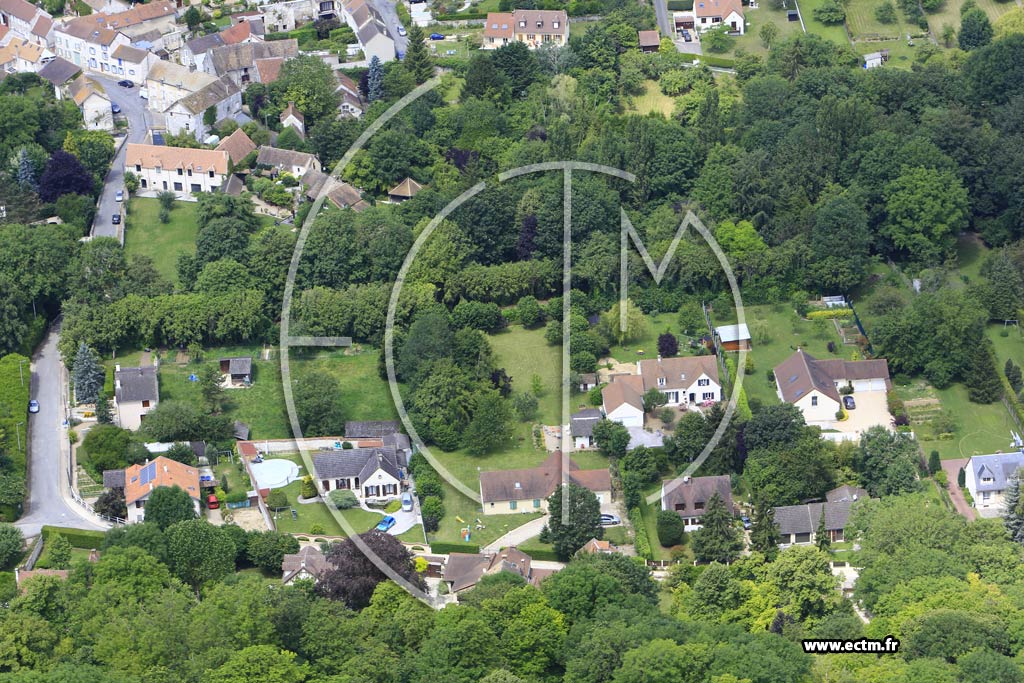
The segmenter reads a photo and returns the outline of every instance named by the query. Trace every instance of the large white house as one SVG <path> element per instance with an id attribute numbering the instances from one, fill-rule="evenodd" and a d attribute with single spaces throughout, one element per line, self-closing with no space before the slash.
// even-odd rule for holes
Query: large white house
<path id="1" fill-rule="evenodd" d="M 171 105 L 164 112 L 166 129 L 173 134 L 189 133 L 202 142 L 209 127 L 205 122 L 207 110 L 212 108 L 214 112 L 213 122 L 217 122 L 234 117 L 242 111 L 242 90 L 229 78 L 225 76 L 215 80 L 193 93 L 187 95 Z"/>
<path id="2" fill-rule="evenodd" d="M 627 427 L 642 427 L 644 414 L 643 395 L 651 389 L 656 389 L 664 395 L 666 406 L 694 410 L 702 406 L 722 400 L 722 388 L 719 380 L 717 358 L 711 355 L 641 360 L 637 362 L 635 375 L 615 375 L 602 390 L 603 410 L 607 419 L 620 423 Z"/>
<path id="3" fill-rule="evenodd" d="M 114 127 L 112 105 L 102 86 L 83 73 L 71 82 L 69 86 L 69 94 L 82 113 L 84 125 L 89 130 L 103 130 L 112 131 Z"/>
<path id="4" fill-rule="evenodd" d="M 569 25 L 567 13 L 563 10 L 546 10 L 518 9 L 512 12 L 489 12 L 485 21 L 482 49 L 496 49 L 513 42 L 522 42 L 532 49 L 545 45 L 563 46 L 567 44 L 569 35 Z"/>
<path id="5" fill-rule="evenodd" d="M 382 446 L 371 448 L 332 449 L 321 450 L 313 454 L 314 476 L 319 487 L 325 493 L 334 490 L 350 490 L 361 500 L 386 500 L 395 498 L 401 493 L 402 473 L 400 466 L 400 455 L 394 446 Z"/>
<path id="6" fill-rule="evenodd" d="M 131 171 L 139 178 L 141 191 L 172 191 L 181 196 L 188 196 L 194 193 L 216 191 L 225 183 L 228 172 L 229 159 L 227 151 L 170 147 L 137 143 L 128 143 L 125 161 L 125 171 Z"/>
<path id="7" fill-rule="evenodd" d="M 88 71 L 119 76 L 124 75 L 123 67 L 113 55 L 119 46 L 131 46 L 131 39 L 120 30 L 108 27 L 102 15 L 89 15 L 58 24 L 54 28 L 54 48 L 57 55 Z"/>
<path id="8" fill-rule="evenodd" d="M 0 45 L 6 44 L 7 41 L 18 38 L 44 46 L 49 45 L 53 23 L 51 15 L 35 5 L 24 0 L 0 0 Z"/>
<path id="9" fill-rule="evenodd" d="M 981 517 L 988 518 L 1002 516 L 1004 512 L 1003 508 L 1006 490 L 1014 476 L 1024 467 L 1024 450 L 1014 452 L 972 456 L 965 467 L 965 485 L 972 497 L 974 506 Z"/>
<path id="10" fill-rule="evenodd" d="M 159 403 L 159 387 L 156 366 L 126 368 L 116 365 L 114 377 L 114 405 L 118 425 L 123 429 L 138 430 L 145 415 Z"/>

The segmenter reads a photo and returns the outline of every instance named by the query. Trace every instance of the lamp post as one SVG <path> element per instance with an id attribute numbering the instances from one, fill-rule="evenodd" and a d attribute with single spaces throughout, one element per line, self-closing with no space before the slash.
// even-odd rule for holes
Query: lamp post
<path id="1" fill-rule="evenodd" d="M 21 385 L 23 386 L 25 385 L 23 371 L 23 364 L 28 361 L 24 360 L 20 360 L 19 363 L 19 373 L 21 380 Z"/>
<path id="2" fill-rule="evenodd" d="M 16 433 L 18 449 L 19 451 L 21 450 L 20 431 L 20 426 L 24 426 L 24 422 L 16 423 Z"/>

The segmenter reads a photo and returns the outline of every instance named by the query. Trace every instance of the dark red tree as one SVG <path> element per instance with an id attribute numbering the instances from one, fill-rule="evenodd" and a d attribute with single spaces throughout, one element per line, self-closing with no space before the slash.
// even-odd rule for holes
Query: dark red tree
<path id="1" fill-rule="evenodd" d="M 342 601 L 351 609 L 361 609 L 367 606 L 377 585 L 389 578 L 378 567 L 351 539 L 346 539 L 331 546 L 326 555 L 331 567 L 322 577 L 316 588 L 318 594 L 329 599 Z M 416 571 L 412 555 L 396 537 L 373 530 L 359 536 L 373 553 L 400 576 L 421 589 L 426 588 L 423 579 Z"/>
<path id="2" fill-rule="evenodd" d="M 57 150 L 50 158 L 42 175 L 39 180 L 39 196 L 45 202 L 54 202 L 61 196 L 65 194 L 72 194 L 91 195 L 93 191 L 93 177 L 75 156 L 62 150 Z"/>
<path id="3" fill-rule="evenodd" d="M 677 355 L 679 350 L 678 340 L 671 332 L 666 332 L 659 335 L 657 344 L 658 346 L 659 355 L 663 357 L 672 357 Z"/>

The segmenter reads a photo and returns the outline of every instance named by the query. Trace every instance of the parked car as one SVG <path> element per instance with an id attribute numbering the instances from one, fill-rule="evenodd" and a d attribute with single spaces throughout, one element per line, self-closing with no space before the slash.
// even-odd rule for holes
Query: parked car
<path id="1" fill-rule="evenodd" d="M 377 531 L 386 532 L 392 528 L 396 523 L 396 519 L 392 516 L 389 515 L 384 517 L 380 523 L 376 527 Z"/>
<path id="2" fill-rule="evenodd" d="M 407 34 L 407 30 L 403 27 L 405 26 L 399 26 L 397 30 L 398 30 L 398 34 L 401 36 L 406 36 Z"/>
<path id="3" fill-rule="evenodd" d="M 848 410 L 854 410 L 856 407 L 856 405 L 854 397 L 850 395 L 843 396 L 843 401 L 844 407 Z"/>
<path id="4" fill-rule="evenodd" d="M 406 512 L 412 512 L 414 505 L 412 493 L 406 492 L 402 494 L 401 499 L 402 510 Z"/>
<path id="5" fill-rule="evenodd" d="M 118 202 L 122 202 L 123 200 L 123 190 L 117 190 L 115 193 L 115 201 Z"/>
<path id="6" fill-rule="evenodd" d="M 34 414 L 40 412 L 40 407 L 39 402 L 33 399 L 29 401 L 28 408 L 28 412 Z"/>
<path id="7" fill-rule="evenodd" d="M 126 79 L 127 80 L 122 80 L 117 83 L 119 86 L 127 88 L 133 88 L 135 84 L 131 81 Z"/>
<path id="8" fill-rule="evenodd" d="M 112 224 L 116 225 L 121 223 L 121 215 L 118 213 L 112 215 Z"/>
<path id="9" fill-rule="evenodd" d="M 207 499 L 207 508 L 212 510 L 219 508 L 219 501 L 215 494 L 210 494 Z"/>
<path id="10" fill-rule="evenodd" d="M 612 526 L 616 525 L 621 524 L 621 519 L 617 516 L 613 514 L 600 514 L 600 522 L 602 526 Z"/>
<path id="11" fill-rule="evenodd" d="M 119 105 L 115 103 L 116 104 L 112 104 L 112 110 L 113 114 L 120 114 L 122 110 L 121 109 Z"/>
<path id="12" fill-rule="evenodd" d="M 741 521 L 745 530 L 750 530 L 752 525 L 750 518 L 747 515 L 741 516 Z"/>
<path id="13" fill-rule="evenodd" d="M 436 33 L 431 33 L 429 37 L 432 40 L 442 40 L 446 37 L 442 34 L 441 34 L 434 32 Z"/>
<path id="14" fill-rule="evenodd" d="M 148 99 L 148 90 L 145 88 L 140 88 L 139 95 L 140 98 L 144 99 Z"/>
<path id="15" fill-rule="evenodd" d="M 686 42 L 692 42 L 692 37 L 688 30 L 684 30 L 682 33 L 683 40 Z"/>

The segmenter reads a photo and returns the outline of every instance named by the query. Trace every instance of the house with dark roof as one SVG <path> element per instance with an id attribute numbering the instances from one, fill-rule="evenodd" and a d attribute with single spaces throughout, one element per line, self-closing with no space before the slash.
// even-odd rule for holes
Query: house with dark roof
<path id="1" fill-rule="evenodd" d="M 581 470 L 576 462 L 569 458 L 563 470 L 563 454 L 556 451 L 537 467 L 529 469 L 489 471 L 483 472 L 478 475 L 483 514 L 499 514 L 547 511 L 547 498 L 563 483 L 572 483 L 591 490 L 602 504 L 611 502 L 611 479 L 608 469 Z"/>
<path id="2" fill-rule="evenodd" d="M 364 55 L 364 59 L 368 61 L 376 56 L 382 63 L 394 60 L 396 56 L 395 42 L 387 32 L 385 19 L 373 4 L 365 0 L 342 0 L 342 15 L 345 21 L 354 32 Z"/>
<path id="3" fill-rule="evenodd" d="M 139 429 L 144 416 L 159 403 L 159 387 L 156 366 L 125 368 L 116 365 L 114 376 L 114 405 L 117 425 L 124 429 L 133 430 Z"/>
<path id="4" fill-rule="evenodd" d="M 658 30 L 642 30 L 638 32 L 638 45 L 641 51 L 645 53 L 653 53 L 658 51 L 660 47 L 660 34 Z"/>
<path id="5" fill-rule="evenodd" d="M 63 88 L 68 84 L 81 72 L 81 67 L 70 62 L 60 57 L 57 57 L 48 63 L 39 71 L 38 75 L 42 78 L 50 83 L 54 88 L 54 94 L 56 99 L 63 99 L 64 95 Z"/>
<path id="6" fill-rule="evenodd" d="M 536 586 L 545 578 L 557 570 L 533 568 L 531 557 L 513 546 L 496 553 L 473 554 L 461 553 L 451 553 L 444 565 L 441 578 L 447 585 L 450 593 L 456 595 L 475 587 L 484 576 L 497 574 L 503 572 L 509 572 L 523 578 L 527 583 Z"/>
<path id="7" fill-rule="evenodd" d="M 226 376 L 230 386 L 250 386 L 252 379 L 252 356 L 238 357 L 223 358 L 219 359 L 219 366 L 221 374 Z"/>
<path id="8" fill-rule="evenodd" d="M 661 509 L 676 512 L 684 520 L 686 532 L 701 528 L 708 501 L 717 493 L 729 510 L 734 510 L 731 491 L 731 481 L 728 475 L 695 477 L 687 476 L 663 481 L 661 492 Z"/>
<path id="9" fill-rule="evenodd" d="M 1004 507 L 1005 493 L 1012 480 L 1024 466 L 1024 449 L 1012 452 L 973 456 L 969 460 L 965 468 L 965 485 L 973 499 L 973 504 L 980 516 L 985 518 L 1000 517 L 1005 514 Z"/>
<path id="10" fill-rule="evenodd" d="M 288 39 L 263 42 L 241 43 L 216 47 L 208 50 L 202 66 L 204 72 L 220 77 L 227 76 L 239 87 L 244 88 L 251 82 L 267 82 L 262 80 L 263 72 L 256 67 L 259 60 L 274 59 L 286 60 L 298 55 L 298 44 L 296 39 Z M 271 73 L 276 79 L 280 68 Z"/>
<path id="11" fill-rule="evenodd" d="M 301 180 L 309 171 L 321 171 L 321 165 L 316 156 L 308 153 L 272 147 L 265 145 L 260 147 L 256 162 L 257 166 L 264 166 L 270 168 L 274 174 L 286 172 Z"/>
<path id="12" fill-rule="evenodd" d="M 331 566 L 321 550 L 313 545 L 302 546 L 298 553 L 284 555 L 282 561 L 282 585 L 290 585 L 299 580 L 310 580 L 314 582 L 318 581 Z"/>
<path id="13" fill-rule="evenodd" d="M 400 494 L 403 481 L 403 473 L 400 467 L 398 455 L 394 446 L 373 447 L 375 448 L 324 449 L 313 454 L 314 477 L 321 491 L 325 493 L 334 490 L 351 490 L 362 500 L 372 500 L 376 501 L 393 499 Z"/>
<path id="14" fill-rule="evenodd" d="M 203 63 L 208 52 L 215 47 L 221 47 L 226 44 L 223 39 L 220 33 L 213 33 L 194 38 L 185 42 L 179 50 L 179 58 L 182 64 L 189 67 L 194 67 L 202 72 L 203 69 Z"/>
<path id="15" fill-rule="evenodd" d="M 328 201 L 335 207 L 339 209 L 351 209 L 356 212 L 361 212 L 370 207 L 369 203 L 363 199 L 360 190 L 346 182 L 341 182 L 330 179 L 333 186 L 326 194 Z"/>
<path id="16" fill-rule="evenodd" d="M 570 422 L 570 429 L 574 442 L 574 450 L 584 450 L 592 448 L 595 445 L 592 438 L 594 426 L 604 417 L 599 409 L 594 408 L 583 410 L 571 415 Z"/>
<path id="17" fill-rule="evenodd" d="M 637 361 L 635 374 L 612 376 L 610 382 L 602 388 L 603 409 L 607 418 L 629 427 L 642 428 L 644 419 L 643 394 L 653 388 L 665 395 L 665 406 L 693 410 L 722 400 L 722 388 L 719 380 L 717 358 L 712 355 L 649 359 Z"/>
<path id="18" fill-rule="evenodd" d="M 183 97 L 166 108 L 164 112 L 166 129 L 172 134 L 188 133 L 200 141 L 204 140 L 210 128 L 206 123 L 206 111 L 213 110 L 215 122 L 232 119 L 240 113 L 242 108 L 242 90 L 231 79 L 225 76 L 205 85 L 198 90 Z"/>
<path id="19" fill-rule="evenodd" d="M 838 502 L 812 503 L 804 505 L 783 506 L 774 508 L 774 521 L 780 535 L 780 545 L 785 546 L 796 544 L 808 544 L 817 542 L 817 533 L 824 514 L 825 527 L 831 542 L 842 542 L 845 538 L 845 529 L 847 525 L 853 501 L 836 501 Z"/>
<path id="20" fill-rule="evenodd" d="M 773 369 L 779 398 L 798 407 L 809 425 L 855 433 L 877 424 L 888 427 L 891 419 L 887 411 L 885 393 L 892 388 L 886 359 L 851 361 L 837 358 L 820 360 L 798 348 L 792 355 Z M 846 426 L 836 418 L 843 401 L 841 392 L 851 392 L 858 407 L 857 422 Z"/>
<path id="21" fill-rule="evenodd" d="M 870 498 L 868 493 L 865 489 L 855 486 L 845 485 L 826 492 L 826 500 L 829 502 L 843 502 L 845 501 L 852 502 L 857 500 Z"/>
<path id="22" fill-rule="evenodd" d="M 412 198 L 422 190 L 423 186 L 411 178 L 407 177 L 397 185 L 388 191 L 390 201 L 394 203 L 400 203 Z"/>

